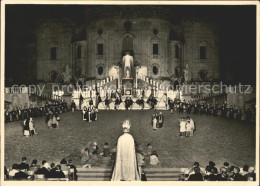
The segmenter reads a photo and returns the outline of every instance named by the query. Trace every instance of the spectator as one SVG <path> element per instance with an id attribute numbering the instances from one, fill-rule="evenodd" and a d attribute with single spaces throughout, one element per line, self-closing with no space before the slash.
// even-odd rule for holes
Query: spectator
<path id="1" fill-rule="evenodd" d="M 216 167 L 212 167 L 209 175 L 204 176 L 204 179 L 208 181 L 217 181 L 218 180 L 217 169 Z"/>
<path id="2" fill-rule="evenodd" d="M 14 179 L 20 180 L 23 179 L 27 179 L 28 177 L 28 175 L 24 172 L 27 170 L 23 169 L 18 172 L 16 174 L 15 172 Z"/>
<path id="3" fill-rule="evenodd" d="M 70 172 L 71 172 L 70 176 L 72 179 L 73 180 L 77 180 L 78 176 L 77 175 L 77 170 L 75 165 L 73 165 L 73 163 L 71 159 L 69 160 L 68 161 L 68 167 L 70 168 Z M 73 168 L 73 172 L 72 170 Z"/>
<path id="4" fill-rule="evenodd" d="M 55 163 L 51 163 L 50 167 L 51 167 L 50 173 L 49 174 L 49 178 L 56 178 L 56 172 Z"/>
<path id="5" fill-rule="evenodd" d="M 150 165 L 158 165 L 159 163 L 158 155 L 156 151 L 153 151 L 150 157 Z"/>
<path id="6" fill-rule="evenodd" d="M 106 157 L 107 157 L 111 155 L 110 149 L 108 144 L 109 143 L 105 142 L 103 148 L 103 152 L 99 154 Z"/>
<path id="7" fill-rule="evenodd" d="M 248 165 L 244 165 L 243 168 L 243 173 L 242 171 L 241 175 L 244 176 L 249 173 L 248 172 L 249 166 Z"/>
<path id="8" fill-rule="evenodd" d="M 256 181 L 256 176 L 254 170 L 255 170 L 254 167 L 249 167 L 248 172 L 249 173 L 245 175 L 246 180 L 251 181 Z"/>
<path id="9" fill-rule="evenodd" d="M 34 173 L 37 169 L 38 171 L 39 165 L 37 165 L 37 161 L 38 160 L 34 159 L 31 164 L 29 169 L 30 171 L 34 171 Z"/>
<path id="10" fill-rule="evenodd" d="M 43 174 L 45 178 L 49 178 L 50 170 L 51 168 L 49 164 L 44 160 L 42 161 L 43 167 L 39 169 L 34 173 L 37 174 Z"/>
<path id="11" fill-rule="evenodd" d="M 65 178 L 65 175 L 61 169 L 61 166 L 59 165 L 58 164 L 55 168 L 55 178 Z"/>
<path id="12" fill-rule="evenodd" d="M 62 159 L 60 162 L 60 166 L 59 170 L 64 171 L 65 171 L 69 174 L 67 175 L 70 175 L 70 169 L 68 165 L 67 167 L 67 163 L 66 159 Z M 56 167 L 57 169 L 57 166 Z"/>
<path id="13" fill-rule="evenodd" d="M 198 167 L 194 167 L 193 169 L 195 173 L 196 174 L 191 174 L 188 179 L 188 181 L 203 181 L 203 177 L 201 173 L 200 172 L 200 168 Z"/>
<path id="14" fill-rule="evenodd" d="M 189 174 L 194 174 L 195 172 L 194 173 L 194 168 L 199 168 L 200 171 L 200 167 L 198 162 L 194 162 L 194 164 L 193 164 L 191 169 L 189 170 L 188 174 L 191 175 Z"/>
<path id="15" fill-rule="evenodd" d="M 240 173 L 240 168 L 238 167 L 234 167 L 234 176 L 233 177 L 234 181 L 244 181 L 245 179 L 244 178 Z"/>
<path id="16" fill-rule="evenodd" d="M 99 148 L 97 144 L 97 142 L 93 142 L 92 149 L 92 154 L 97 155 L 98 153 Z"/>
<path id="17" fill-rule="evenodd" d="M 10 177 L 14 177 L 17 172 L 18 174 L 19 170 L 19 165 L 18 164 L 14 164 L 12 165 L 12 169 L 13 170 L 9 171 L 9 175 Z"/>
<path id="18" fill-rule="evenodd" d="M 226 168 L 224 167 L 223 166 L 220 170 L 220 174 L 218 174 L 218 179 L 216 180 L 221 181 L 227 181 L 228 179 L 228 175 L 226 171 Z"/>
<path id="19" fill-rule="evenodd" d="M 19 169 L 22 170 L 29 170 L 29 166 L 26 162 L 27 158 L 25 156 L 24 158 L 23 156 L 22 161 L 19 165 Z"/>
<path id="20" fill-rule="evenodd" d="M 230 171 L 230 167 L 228 162 L 224 162 L 224 168 L 226 168 L 226 173 L 229 173 Z"/>

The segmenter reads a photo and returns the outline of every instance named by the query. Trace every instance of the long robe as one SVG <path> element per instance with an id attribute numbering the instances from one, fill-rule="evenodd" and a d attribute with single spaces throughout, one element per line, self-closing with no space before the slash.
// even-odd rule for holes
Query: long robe
<path id="1" fill-rule="evenodd" d="M 117 145 L 117 151 L 115 164 L 113 172 L 111 181 L 140 181 L 140 177 L 138 172 L 138 168 L 136 159 L 135 146 L 133 137 L 129 133 L 125 133 L 119 137 Z"/>

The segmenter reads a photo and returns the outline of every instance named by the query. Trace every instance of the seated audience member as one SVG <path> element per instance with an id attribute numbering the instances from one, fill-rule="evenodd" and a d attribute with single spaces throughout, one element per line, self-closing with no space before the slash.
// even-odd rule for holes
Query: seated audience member
<path id="1" fill-rule="evenodd" d="M 194 162 L 191 168 L 188 173 L 190 176 L 190 174 L 194 174 L 195 172 L 194 173 L 194 168 L 199 168 L 200 171 L 200 167 L 198 162 Z"/>
<path id="2" fill-rule="evenodd" d="M 88 148 L 84 148 L 81 152 L 81 161 L 83 165 L 82 167 L 84 168 L 85 167 L 86 168 L 87 167 L 91 168 L 91 165 L 92 161 L 90 156 L 89 149 Z"/>
<path id="3" fill-rule="evenodd" d="M 18 174 L 19 170 L 19 165 L 17 164 L 13 164 L 12 166 L 12 170 L 9 171 L 9 177 L 14 177 L 17 172 Z"/>
<path id="4" fill-rule="evenodd" d="M 19 165 L 19 169 L 22 170 L 29 170 L 29 165 L 26 163 L 27 159 L 28 158 L 24 157 L 23 156 L 22 161 Z"/>
<path id="5" fill-rule="evenodd" d="M 50 173 L 49 174 L 49 178 L 56 178 L 56 172 L 55 163 L 51 163 L 50 167 L 51 167 Z"/>
<path id="6" fill-rule="evenodd" d="M 37 171 L 40 166 L 38 164 L 37 166 L 37 161 L 38 160 L 34 159 L 31 164 L 29 170 L 30 171 L 34 171 L 35 173 L 36 169 Z"/>
<path id="7" fill-rule="evenodd" d="M 211 162 L 210 160 L 209 165 L 206 166 L 205 170 L 209 171 L 210 173 L 213 167 L 214 168 L 215 168 L 215 164 L 212 160 Z"/>
<path id="8" fill-rule="evenodd" d="M 200 172 L 200 168 L 198 167 L 194 167 L 193 170 L 194 170 L 194 174 L 191 174 L 188 179 L 188 181 L 203 181 L 203 177 L 201 173 Z"/>
<path id="9" fill-rule="evenodd" d="M 92 154 L 96 154 L 94 155 L 98 154 L 99 146 L 98 148 L 97 142 L 93 142 L 92 150 Z"/>
<path id="10" fill-rule="evenodd" d="M 136 156 L 138 168 L 139 172 L 138 170 L 140 177 L 143 175 L 141 175 L 143 171 L 142 172 L 142 168 L 145 164 L 144 156 L 143 155 L 143 151 L 142 147 L 139 147 L 136 152 Z"/>
<path id="11" fill-rule="evenodd" d="M 218 180 L 218 176 L 217 172 L 218 172 L 216 167 L 212 167 L 210 171 L 210 174 L 209 175 L 205 175 L 204 178 L 205 180 L 210 181 L 217 181 Z"/>
<path id="12" fill-rule="evenodd" d="M 42 165 L 43 163 L 43 167 L 38 169 L 35 173 L 36 174 L 43 174 L 45 178 L 49 178 L 50 170 L 51 168 L 49 164 L 44 160 L 43 159 Z"/>
<path id="13" fill-rule="evenodd" d="M 221 168 L 220 169 L 220 174 L 218 174 L 218 179 L 216 180 L 221 181 L 227 181 L 228 179 L 228 175 L 226 171 L 226 169 L 227 168 L 223 167 Z"/>
<path id="14" fill-rule="evenodd" d="M 249 167 L 248 172 L 249 173 L 245 175 L 245 179 L 249 181 L 256 181 L 256 175 L 254 171 L 255 171 L 255 168 L 253 167 Z"/>
<path id="15" fill-rule="evenodd" d="M 153 150 L 153 148 L 151 144 L 149 142 L 147 145 L 146 153 L 144 154 L 150 156 L 152 154 Z"/>
<path id="16" fill-rule="evenodd" d="M 234 176 L 233 177 L 234 181 L 245 181 L 244 177 L 240 174 L 240 168 L 238 167 L 234 167 Z"/>
<path id="17" fill-rule="evenodd" d="M 230 167 L 228 162 L 224 162 L 224 168 L 226 168 L 226 173 L 229 173 L 230 171 Z"/>
<path id="18" fill-rule="evenodd" d="M 248 174 L 249 165 L 248 167 L 248 165 L 244 165 L 243 168 L 243 172 L 240 174 L 243 176 L 247 174 Z"/>
<path id="19" fill-rule="evenodd" d="M 71 175 L 70 173 L 70 178 L 72 178 L 72 180 L 77 180 L 78 176 L 77 175 L 77 170 L 75 165 L 73 165 L 73 162 L 70 158 L 68 161 L 68 166 L 70 169 Z"/>
<path id="20" fill-rule="evenodd" d="M 62 159 L 60 162 L 60 170 L 63 171 L 67 171 L 69 176 L 70 173 L 70 169 L 68 165 L 67 167 L 67 163 L 66 159 Z M 57 166 L 56 167 L 57 169 Z"/>
<path id="21" fill-rule="evenodd" d="M 19 180 L 23 179 L 27 179 L 28 178 L 28 174 L 24 173 L 27 171 L 25 169 L 21 169 L 19 172 L 15 173 L 14 178 L 15 179 Z"/>
<path id="22" fill-rule="evenodd" d="M 153 151 L 151 155 L 150 156 L 150 165 L 158 165 L 159 163 L 159 161 L 158 156 L 156 151 Z"/>
<path id="23" fill-rule="evenodd" d="M 55 178 L 65 178 L 65 175 L 61 169 L 61 166 L 60 165 L 56 165 L 55 170 Z"/>
<path id="24" fill-rule="evenodd" d="M 108 144 L 109 143 L 105 142 L 103 148 L 103 152 L 99 154 L 106 157 L 107 157 L 111 155 L 110 149 Z"/>

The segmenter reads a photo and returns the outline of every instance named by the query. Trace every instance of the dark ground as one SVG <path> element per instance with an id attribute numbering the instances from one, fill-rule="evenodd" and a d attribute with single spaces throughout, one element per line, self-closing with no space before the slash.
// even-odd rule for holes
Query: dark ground
<path id="1" fill-rule="evenodd" d="M 80 165 L 80 149 L 89 142 L 96 141 L 101 149 L 104 142 L 108 142 L 111 148 L 115 147 L 118 137 L 122 134 L 121 130 L 121 121 L 127 118 L 132 122 L 131 133 L 139 145 L 141 145 L 145 150 L 147 143 L 151 143 L 153 147 L 158 153 L 159 159 L 162 167 L 190 167 L 194 161 L 198 161 L 204 168 L 211 160 L 215 162 L 218 167 L 222 166 L 224 161 L 228 161 L 232 165 L 240 166 L 241 167 L 245 164 L 255 167 L 255 124 L 247 123 L 243 121 L 234 121 L 224 118 L 218 117 L 192 116 L 198 126 L 193 137 L 183 138 L 179 138 L 179 124 L 178 119 L 187 114 L 180 115 L 175 112 L 172 116 L 168 111 L 164 111 L 165 118 L 164 127 L 155 131 L 152 130 L 151 121 L 151 116 L 154 111 L 150 110 L 146 111 L 100 111 L 98 114 L 98 121 L 91 123 L 87 123 L 82 120 L 81 112 L 67 113 L 61 115 L 61 127 L 49 130 L 44 122 L 45 118 L 35 118 L 35 124 L 38 134 L 37 136 L 27 138 L 23 136 L 22 127 L 22 122 L 20 121 L 5 124 L 5 166 L 9 168 L 15 163 L 19 163 L 22 157 L 26 156 L 29 164 L 34 159 L 38 159 L 39 165 L 44 159 L 50 162 L 58 163 L 64 157 L 73 159 L 76 164 Z M 112 166 L 108 159 L 101 158 L 96 164 L 96 166 Z"/>

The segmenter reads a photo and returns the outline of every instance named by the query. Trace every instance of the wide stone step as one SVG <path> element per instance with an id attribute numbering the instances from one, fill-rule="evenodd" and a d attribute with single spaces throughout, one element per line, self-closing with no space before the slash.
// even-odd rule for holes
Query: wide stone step
<path id="1" fill-rule="evenodd" d="M 179 181 L 179 178 L 178 177 L 175 177 L 171 178 L 147 178 L 147 181 Z"/>
<path id="2" fill-rule="evenodd" d="M 169 178 L 173 177 L 177 177 L 182 173 L 178 172 L 174 173 L 176 172 L 172 173 L 146 173 L 146 177 L 153 178 L 157 177 L 161 177 L 165 178 L 168 177 L 166 178 L 170 177 Z"/>
<path id="3" fill-rule="evenodd" d="M 83 177 L 78 177 L 78 181 L 110 181 L 110 178 L 106 177 L 100 178 L 101 177 L 97 178 L 93 178 Z"/>
<path id="4" fill-rule="evenodd" d="M 88 172 L 103 173 L 112 172 L 112 169 L 110 168 L 99 168 L 93 167 L 91 168 L 77 168 L 77 171 L 78 173 L 83 172 Z"/>
<path id="5" fill-rule="evenodd" d="M 85 177 L 83 178 L 88 177 L 88 178 L 91 177 L 97 178 L 102 177 L 110 177 L 112 172 L 79 172 L 77 173 L 78 177 Z"/>

